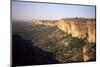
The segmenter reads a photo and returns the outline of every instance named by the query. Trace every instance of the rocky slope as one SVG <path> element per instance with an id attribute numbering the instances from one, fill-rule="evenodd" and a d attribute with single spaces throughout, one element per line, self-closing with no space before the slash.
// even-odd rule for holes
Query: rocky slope
<path id="1" fill-rule="evenodd" d="M 35 25 L 37 25 L 35 24 L 40 25 L 55 26 L 60 30 L 64 32 L 65 32 L 65 33 L 70 35 L 71 33 L 72 37 L 76 37 L 77 38 L 78 37 L 80 39 L 85 39 L 86 41 L 86 43 L 82 49 L 83 53 L 83 60 L 86 61 L 95 60 L 96 56 L 96 43 L 95 45 L 96 41 L 96 22 L 95 18 L 79 18 L 75 17 L 77 18 L 64 18 L 60 20 L 54 20 L 56 21 L 52 20 L 53 21 L 49 20 L 36 20 L 32 22 L 34 26 Z M 59 43 L 63 43 L 62 44 L 67 42 L 68 43 L 66 40 L 61 40 L 63 41 Z"/>

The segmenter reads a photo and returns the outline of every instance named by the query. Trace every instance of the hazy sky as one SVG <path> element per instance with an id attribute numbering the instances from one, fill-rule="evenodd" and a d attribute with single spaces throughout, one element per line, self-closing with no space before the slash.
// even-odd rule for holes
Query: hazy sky
<path id="1" fill-rule="evenodd" d="M 55 19 L 68 18 L 72 18 L 77 16 L 78 17 L 91 18 L 95 18 L 95 6 L 86 6 L 72 5 L 57 4 L 50 4 L 44 3 L 40 3 L 26 2 L 17 2 L 13 1 L 12 4 L 12 20 L 20 20 L 29 21 L 33 19 Z"/>

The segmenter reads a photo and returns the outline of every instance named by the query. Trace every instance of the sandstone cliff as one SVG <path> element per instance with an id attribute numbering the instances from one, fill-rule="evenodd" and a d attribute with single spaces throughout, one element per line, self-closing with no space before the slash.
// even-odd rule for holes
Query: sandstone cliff
<path id="1" fill-rule="evenodd" d="M 64 31 L 62 32 L 66 32 L 63 34 L 70 34 L 73 36 L 71 37 L 76 37 L 84 39 L 85 38 L 87 40 L 83 47 L 82 48 L 83 61 L 95 60 L 96 56 L 96 43 L 95 45 L 96 39 L 96 23 L 95 19 L 87 18 L 64 18 L 60 20 L 33 20 L 32 23 L 34 25 L 44 25 L 52 27 L 50 26 L 55 26 L 59 29 L 58 30 Z M 61 39 L 63 40 L 59 41 L 59 43 L 65 46 L 69 46 L 68 45 L 70 41 L 65 40 L 67 39 Z M 57 34 L 53 35 L 52 38 L 53 36 L 53 40 L 55 35 L 57 36 Z M 57 37 L 55 38 L 57 39 Z M 50 36 L 51 38 L 51 35 Z"/>
<path id="2" fill-rule="evenodd" d="M 57 24 L 57 20 L 41 20 L 33 19 L 32 22 L 33 25 L 43 25 L 52 26 L 56 26 Z"/>
<path id="3" fill-rule="evenodd" d="M 73 37 L 83 38 L 87 38 L 88 42 L 88 44 L 87 42 L 83 48 L 83 57 L 84 61 L 94 60 L 96 57 L 96 49 L 94 49 L 97 47 L 94 47 L 94 48 L 92 47 L 96 45 L 91 43 L 95 43 L 96 37 L 96 29 L 95 25 L 96 27 L 96 23 L 95 19 L 91 19 L 77 18 L 71 19 L 73 18 L 67 19 L 69 18 L 65 19 L 61 19 L 58 23 L 57 25 L 59 29 L 60 29 L 65 32 L 69 34 L 72 34 Z"/>
<path id="4" fill-rule="evenodd" d="M 73 37 L 83 38 L 87 37 L 88 40 L 91 44 L 92 42 L 95 43 L 95 41 L 96 37 L 95 39 L 96 31 L 95 27 L 96 29 L 95 25 L 96 27 L 95 23 L 96 25 L 95 19 L 91 19 L 90 17 L 90 19 L 86 18 L 63 18 L 65 19 L 57 20 L 32 20 L 32 24 L 35 25 L 43 25 L 52 26 L 56 26 L 61 30 L 65 32 L 65 33 L 72 34 Z"/>
<path id="5" fill-rule="evenodd" d="M 88 40 L 91 44 L 91 42 L 95 42 L 95 33 L 96 35 L 95 26 L 95 19 L 91 19 L 77 18 L 71 18 L 67 19 L 61 19 L 58 23 L 57 25 L 59 29 L 60 29 L 65 32 L 69 34 L 72 34 L 73 37 L 83 38 L 87 37 Z"/>

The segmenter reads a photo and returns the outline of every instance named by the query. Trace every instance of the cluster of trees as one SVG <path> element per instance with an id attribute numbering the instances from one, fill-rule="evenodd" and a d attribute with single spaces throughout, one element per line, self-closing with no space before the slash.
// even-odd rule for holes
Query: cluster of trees
<path id="1" fill-rule="evenodd" d="M 61 44 L 59 44 L 57 41 L 60 41 L 58 40 L 56 41 L 56 39 L 55 40 L 52 40 L 52 39 L 51 40 L 47 40 L 47 43 L 45 43 L 44 45 L 41 45 L 41 46 L 43 50 L 52 52 L 54 54 L 54 56 L 56 56 L 56 60 L 58 60 L 59 62 L 72 62 L 73 59 L 72 59 L 68 61 L 69 58 L 73 57 L 75 55 L 75 53 L 77 54 L 77 53 L 81 53 L 79 55 L 81 55 L 81 58 L 74 61 L 80 61 L 80 59 L 83 59 L 83 57 L 82 57 L 82 48 L 83 48 L 83 46 L 86 44 L 87 41 L 86 38 L 83 39 L 81 39 L 77 37 L 72 37 L 72 35 L 70 34 L 68 35 L 66 34 L 67 35 L 60 39 L 67 39 L 68 40 L 69 38 L 70 42 L 68 46 L 63 46 L 63 47 L 61 47 Z M 82 61 L 82 60 L 81 61 Z"/>

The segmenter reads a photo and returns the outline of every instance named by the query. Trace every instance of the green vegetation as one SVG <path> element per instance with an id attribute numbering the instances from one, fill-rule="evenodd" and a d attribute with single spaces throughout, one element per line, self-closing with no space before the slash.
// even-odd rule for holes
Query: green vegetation
<path id="1" fill-rule="evenodd" d="M 19 22 L 18 24 L 18 21 L 15 25 L 13 22 L 13 33 L 21 35 L 23 37 L 28 40 L 32 40 L 34 44 L 45 51 L 50 52 L 51 52 L 55 55 L 53 56 L 56 56 L 56 60 L 58 60 L 60 62 L 70 62 L 79 61 L 83 61 L 82 53 L 82 49 L 86 42 L 86 38 L 82 39 L 80 39 L 76 37 L 72 37 L 72 36 L 71 34 L 67 34 L 60 30 L 56 27 L 52 27 L 40 25 L 37 25 L 33 26 L 27 23 L 23 23 Z"/>

